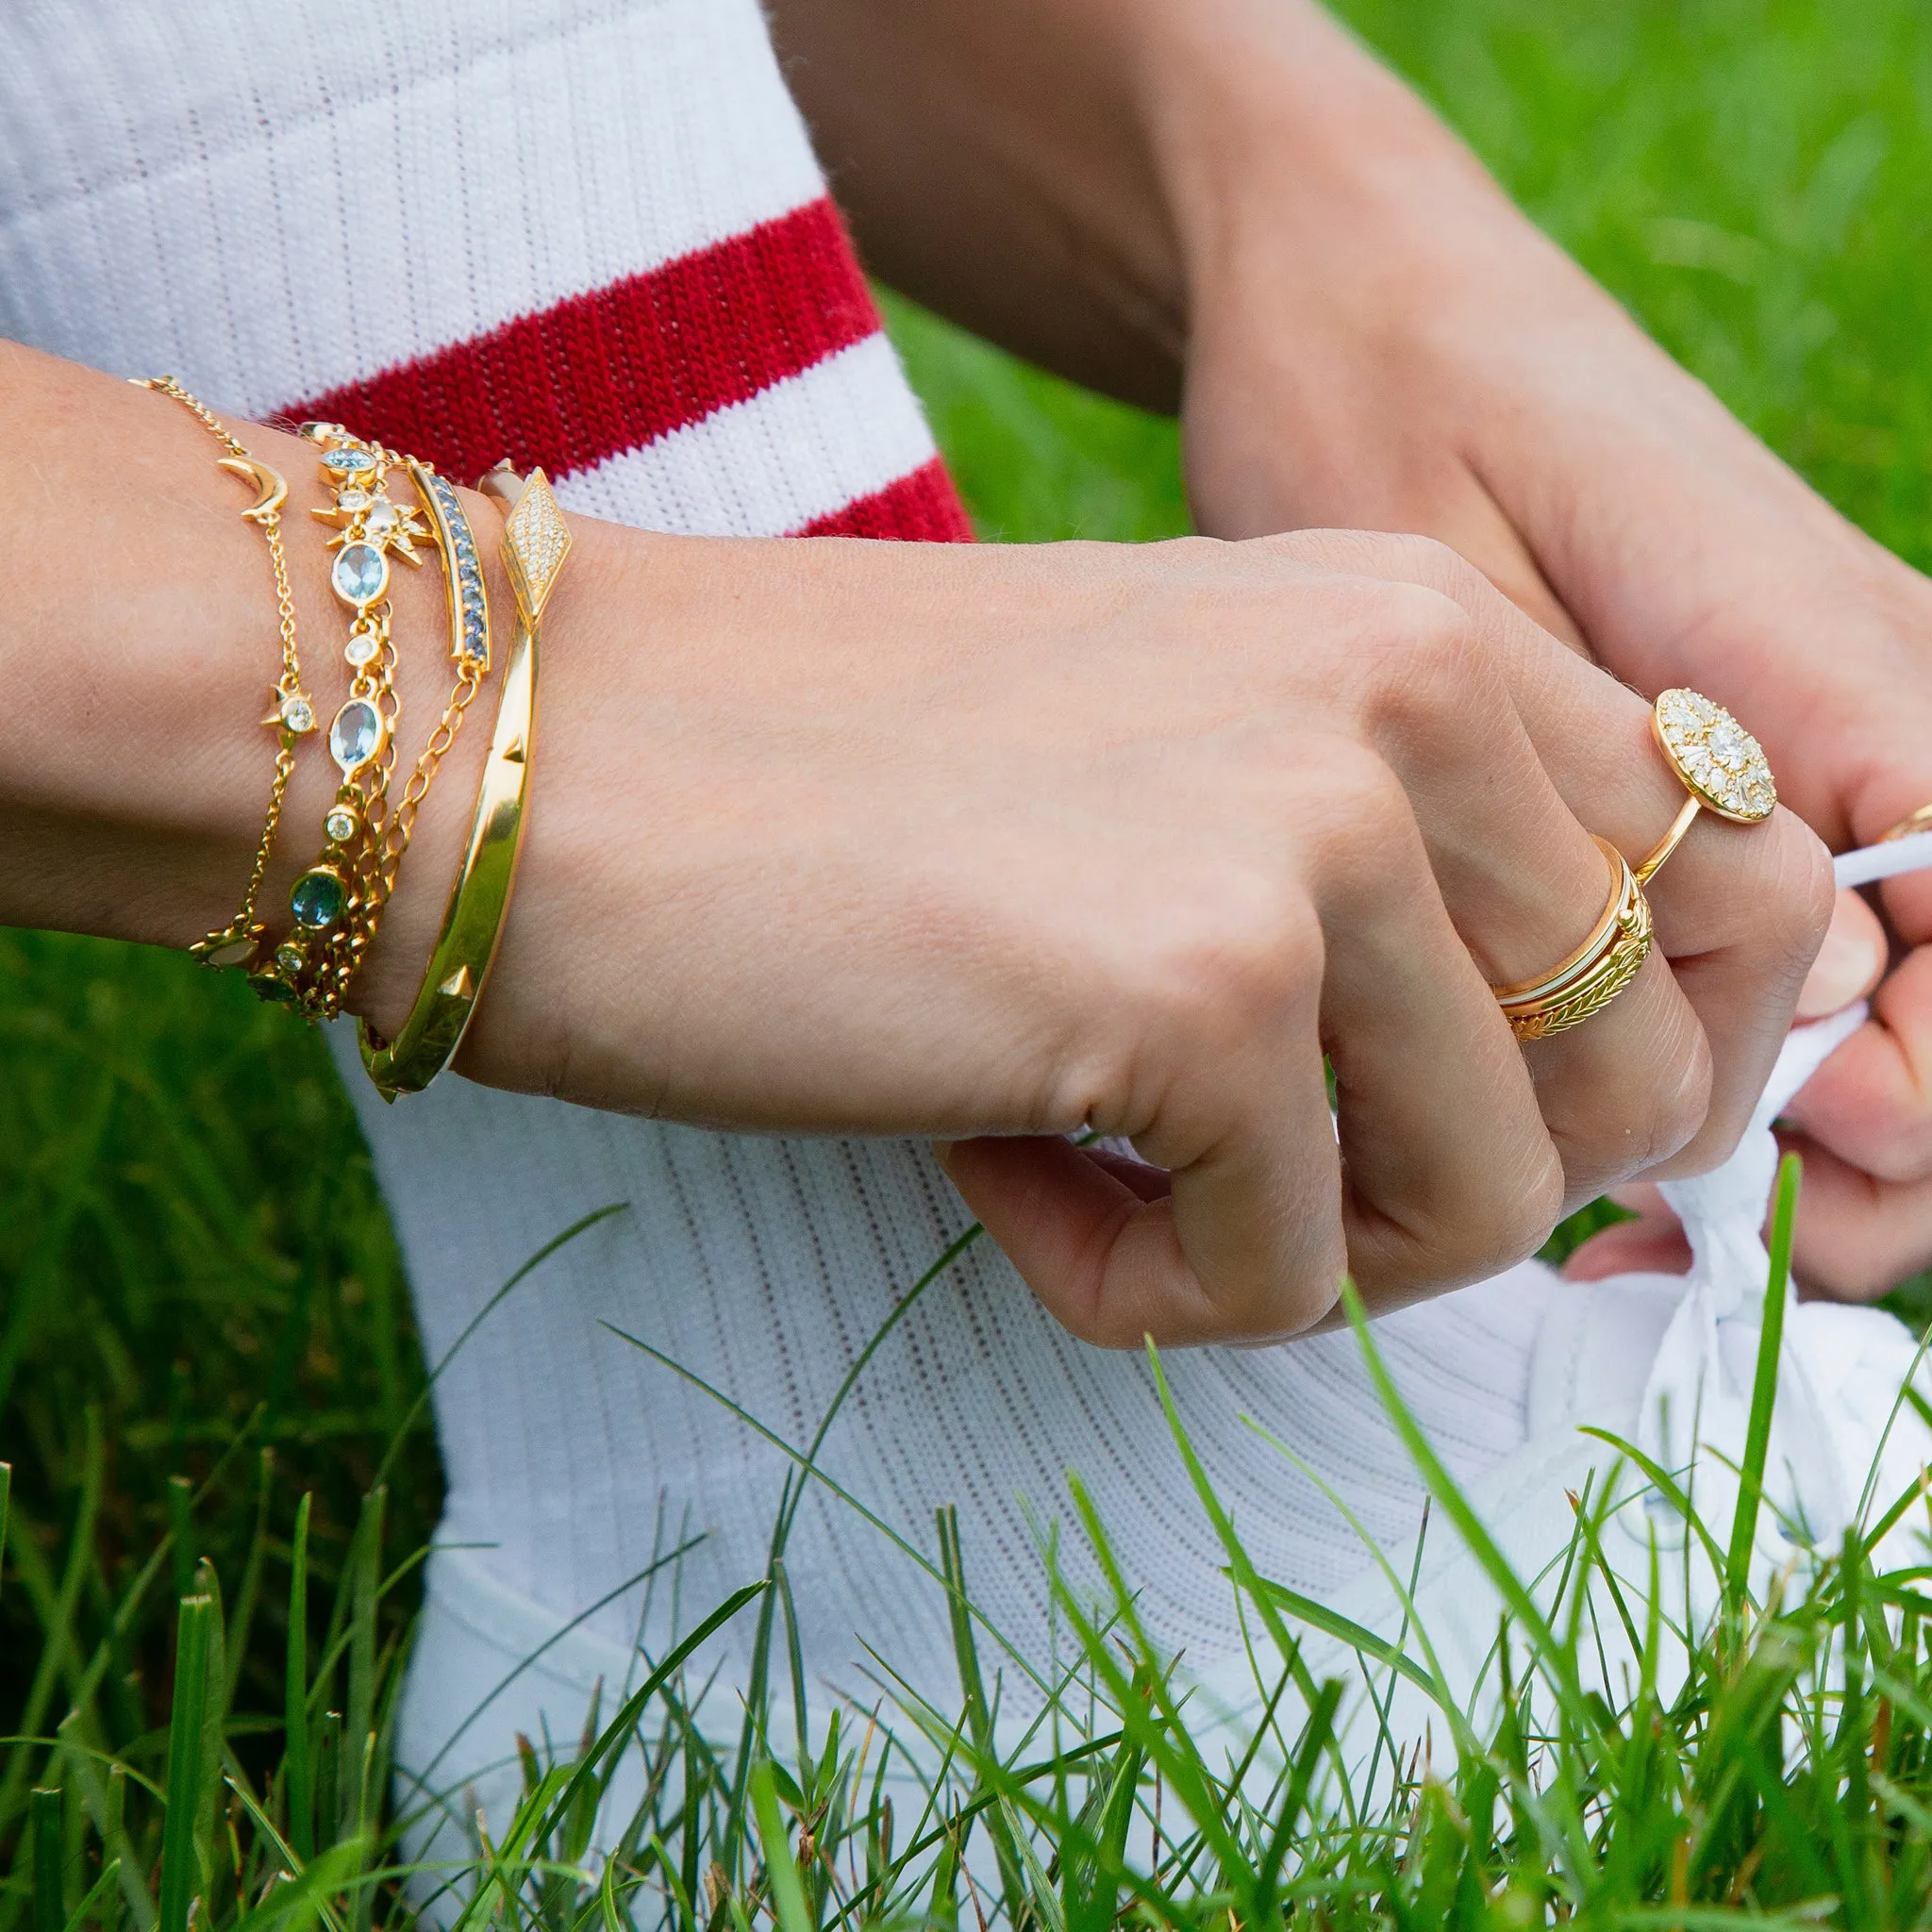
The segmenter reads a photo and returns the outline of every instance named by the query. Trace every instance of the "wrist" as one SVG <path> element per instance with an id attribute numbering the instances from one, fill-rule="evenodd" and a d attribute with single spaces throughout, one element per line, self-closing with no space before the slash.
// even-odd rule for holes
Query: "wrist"
<path id="1" fill-rule="evenodd" d="M 0 876 L 0 919 L 182 948 L 233 921 L 262 839 L 281 732 L 269 723 L 283 666 L 270 545 L 244 515 L 249 494 L 215 466 L 222 450 L 174 400 L 16 349 L 25 365 L 5 411 L 5 432 L 37 455 L 31 488 L 8 506 L 20 555 L 84 560 L 23 582 L 6 644 L 10 709 L 0 721 L 0 803 L 9 833 Z M 326 745 L 330 721 L 350 691 L 342 650 L 350 613 L 330 590 L 326 533 L 308 513 L 323 506 L 314 444 L 239 420 L 227 425 L 289 488 L 280 521 L 304 691 L 316 722 L 300 739 L 252 916 L 269 928 L 265 955 L 290 929 L 289 888 L 325 848 L 324 820 L 341 777 Z M 352 991 L 359 1009 L 407 1011 L 457 861 L 490 728 L 468 721 L 425 800 L 394 899 Z M 399 561 L 391 572 L 398 766 L 391 804 L 448 699 L 453 679 L 441 573 L 432 555 L 419 570 Z M 468 503 L 499 612 L 509 605 L 493 558 L 499 518 L 484 498 Z M 481 718 L 491 710 L 495 682 L 485 683 L 472 708 Z"/>

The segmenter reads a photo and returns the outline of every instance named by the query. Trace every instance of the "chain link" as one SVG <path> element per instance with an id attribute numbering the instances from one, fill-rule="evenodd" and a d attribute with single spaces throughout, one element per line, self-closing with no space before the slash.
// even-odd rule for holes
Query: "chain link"
<path id="1" fill-rule="evenodd" d="M 285 701 L 302 699 L 296 615 L 277 506 L 243 513 L 262 527 L 275 583 L 282 671 L 275 686 L 277 704 L 272 720 L 277 724 L 278 741 L 270 803 L 240 908 L 226 929 L 208 935 L 192 949 L 204 964 L 217 967 L 249 965 L 263 931 L 257 920 L 258 902 L 273 855 L 287 791 L 296 766 L 295 749 L 302 732 L 289 724 Z M 137 385 L 172 397 L 195 418 L 232 458 L 258 472 L 264 469 L 217 417 L 172 375 L 139 380 Z"/>

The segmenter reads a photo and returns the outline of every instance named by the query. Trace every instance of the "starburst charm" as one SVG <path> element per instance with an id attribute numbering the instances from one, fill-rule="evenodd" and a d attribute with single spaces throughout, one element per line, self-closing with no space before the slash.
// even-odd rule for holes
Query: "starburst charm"
<path id="1" fill-rule="evenodd" d="M 432 534 L 416 507 L 394 503 L 379 482 L 372 491 L 359 481 L 339 491 L 332 506 L 310 511 L 319 520 L 340 526 L 325 546 L 335 550 L 355 543 L 364 543 L 378 551 L 391 551 L 415 566 L 423 563 L 415 546 L 432 541 Z"/>
<path id="2" fill-rule="evenodd" d="M 271 708 L 260 722 L 264 724 L 300 736 L 312 731 L 317 724 L 311 699 L 299 689 L 289 691 L 277 686 L 273 689 Z"/>
<path id="3" fill-rule="evenodd" d="M 1769 764 L 1757 741 L 1723 708 L 1696 691 L 1679 688 L 1666 691 L 1657 700 L 1652 718 L 1656 739 L 1693 796 L 1707 808 L 1735 823 L 1757 823 L 1768 818 L 1777 804 L 1777 792 Z"/>

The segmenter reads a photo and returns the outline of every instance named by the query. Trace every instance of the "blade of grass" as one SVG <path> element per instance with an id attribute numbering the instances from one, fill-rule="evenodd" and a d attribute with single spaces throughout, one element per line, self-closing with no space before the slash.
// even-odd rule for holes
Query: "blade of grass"
<path id="1" fill-rule="evenodd" d="M 28 1827 L 31 1854 L 31 1880 L 34 1932 L 62 1932 L 66 1916 L 61 1830 L 62 1792 L 57 1789 L 36 1789 L 28 1794 Z"/>
<path id="2" fill-rule="evenodd" d="M 313 1494 L 306 1491 L 298 1504 L 291 1541 L 287 1637 L 286 1641 L 284 1720 L 285 1812 L 290 1841 L 299 1861 L 306 1866 L 315 1852 L 312 1739 L 308 1715 L 308 1553 Z"/>
<path id="3" fill-rule="evenodd" d="M 1748 1592 L 1750 1562 L 1755 1546 L 1766 1460 L 1776 1395 L 1785 1312 L 1788 1299 L 1793 1230 L 1802 1170 L 1800 1157 L 1787 1153 L 1780 1161 L 1770 1246 L 1770 1274 L 1766 1292 L 1740 1479 L 1724 1572 L 1724 1607 L 1735 1643 Z"/>
<path id="4" fill-rule="evenodd" d="M 171 1722 L 168 1736 L 167 1802 L 164 1815 L 158 1932 L 188 1932 L 190 1903 L 199 1892 L 202 1881 L 195 1841 L 208 1686 L 208 1633 L 215 1609 L 210 1598 L 191 1595 L 180 1602 L 176 1630 L 176 1653 Z"/>
<path id="5" fill-rule="evenodd" d="M 802 1880 L 790 1844 L 779 1806 L 771 1759 L 761 1757 L 750 1772 L 750 1797 L 772 1895 L 778 1932 L 814 1932 Z"/>

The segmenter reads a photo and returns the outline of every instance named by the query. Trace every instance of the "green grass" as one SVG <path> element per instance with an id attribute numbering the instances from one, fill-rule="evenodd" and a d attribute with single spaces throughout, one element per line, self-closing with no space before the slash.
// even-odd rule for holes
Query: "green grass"
<path id="1" fill-rule="evenodd" d="M 1891 1524 L 1927 1508 L 1920 1483 L 1874 1504 L 1840 1544 L 1774 1571 L 1754 1558 L 1777 1364 L 1778 1324 L 1765 1323 L 1738 1497 L 1729 1523 L 1702 1518 L 1668 1473 L 1644 1471 L 1686 1526 L 1684 1565 L 1709 1577 L 1708 1614 L 1686 1623 L 1653 1524 L 1647 1561 L 1612 1563 L 1610 1518 L 1643 1503 L 1619 1454 L 1582 1490 L 1568 1547 L 1539 1579 L 1514 1575 L 1399 1402 L 1354 1297 L 1349 1309 L 1377 1389 L 1448 1526 L 1475 1552 L 1504 1608 L 1475 1685 L 1446 1678 L 1418 1623 L 1391 1641 L 1257 1575 L 1151 1363 L 1173 1440 L 1223 1550 L 1250 1633 L 1251 1714 L 1206 1738 L 1178 1667 L 1149 1641 L 1077 1476 L 1069 1482 L 1075 1519 L 1107 1583 L 1099 1599 L 1053 1578 L 1066 1642 L 1041 1717 L 1019 1737 L 994 1721 L 1014 1659 L 974 1612 L 950 1511 L 938 1512 L 936 1572 L 952 1594 L 957 1688 L 908 1685 L 882 1658 L 873 1707 L 809 1710 L 809 1676 L 788 1648 L 783 1523 L 813 1472 L 798 1449 L 769 1569 L 641 1672 L 607 1722 L 594 1702 L 574 1747 L 519 1743 L 525 1795 L 460 1869 L 403 1866 L 383 1804 L 399 1657 L 381 1607 L 400 1574 L 384 1555 L 384 1490 L 372 1491 L 334 1591 L 314 1591 L 306 1573 L 309 1504 L 294 1512 L 284 1592 L 326 1619 L 315 1646 L 303 1615 L 285 1613 L 274 1751 L 244 1759 L 262 1728 L 236 1701 L 270 1512 L 242 1559 L 240 1595 L 225 1601 L 218 1563 L 203 1560 L 177 1606 L 169 1726 L 104 1753 L 94 1664 L 25 1794 L 9 1923 L 183 1932 L 408 1924 L 407 1878 L 463 1922 L 565 1932 L 989 1926 L 1086 1932 L 1119 1926 L 1514 1931 L 1555 1924 L 1689 1931 L 1732 1921 L 1891 1931 L 1932 1917 L 1932 1605 L 1923 1566 L 1885 1567 L 1874 1555 Z M 685 1657 L 731 1618 L 758 1619 L 753 1688 L 739 1726 L 697 1722 Z M 1786 1163 L 1768 1306 L 1783 1307 L 1797 1174 Z M 621 1759 L 641 1766 L 644 1798 L 592 1837 Z M 1426 1700 L 1432 1742 L 1390 1725 L 1396 1681 Z"/>
<path id="2" fill-rule="evenodd" d="M 219 1867 L 223 1894 L 196 1921 L 237 1922 L 231 1852 L 259 1880 L 271 1854 L 212 1772 L 222 1765 L 288 1824 L 306 1802 L 312 1849 L 345 1840 L 326 1885 L 379 1848 L 344 1750 L 380 1697 L 413 1605 L 411 1569 L 440 1502 L 433 1443 L 411 1409 L 424 1377 L 394 1252 L 350 1113 L 317 1040 L 175 958 L 65 938 L 0 934 L 0 1457 L 13 1467 L 0 1584 L 0 1727 L 43 1737 L 75 1708 L 66 1750 L 0 1745 L 0 1923 L 59 1932 L 100 1868 L 102 1821 L 123 1807 L 125 1879 L 173 1912 Z M 1466 131 L 1532 213 L 1758 430 L 1866 528 L 1917 563 L 1930 564 L 1924 455 L 1932 415 L 1932 14 L 1907 0 L 1851 7 L 1724 0 L 1458 0 L 1440 8 L 1359 0 L 1351 16 Z M 1540 1703 L 1441 1777 L 1391 1794 L 1381 1824 L 1356 1829 L 1314 1750 L 1294 1857 L 1330 1923 L 1531 1924 L 1558 1896 L 1577 1914 L 1657 1925 L 1703 1923 L 1670 1900 L 1778 1899 L 1790 1921 L 1904 1925 L 1923 1911 L 1924 1718 L 1932 1685 L 1910 1583 L 1887 1584 L 1895 1613 L 1877 1616 L 1870 1562 L 1853 1549 L 1775 1613 L 1711 1635 L 1693 1695 L 1584 1722 Z M 1006 1904 L 955 1887 L 964 1923 L 981 1907 L 1053 1928 L 1101 1924 L 1150 1874 L 1126 1873 L 1121 1828 L 1160 1775 L 1170 1816 L 1188 1777 L 1201 1807 L 1161 1866 L 1162 1909 L 1187 1924 L 1270 1911 L 1269 1849 L 1289 1787 L 1251 1816 L 1179 1760 L 1185 1728 L 1159 1721 L 1158 1674 L 1130 1634 L 1093 1660 L 1120 1736 L 1033 1778 L 974 1761 L 940 1811 L 1008 1839 L 992 1863 Z M 898 304 L 892 325 L 985 535 L 1155 538 L 1186 528 L 1173 426 L 1071 391 Z M 778 1838 L 794 1813 L 874 1876 L 853 1922 L 874 1920 L 919 1832 L 838 1754 L 817 1765 L 746 1754 L 699 1772 L 675 1859 L 700 1846 L 690 1920 L 733 1917 L 775 1896 L 790 1932 L 827 1919 L 822 1861 L 788 1876 Z M 291 1628 L 302 1635 L 304 1798 L 290 1790 L 287 1686 Z M 1853 1645 L 1857 1695 L 1801 1697 L 1807 1673 Z M 1776 1799 L 1743 1744 L 1780 1711 L 1785 1728 L 1762 1764 L 1795 1760 Z M 523 1893 L 545 1925 L 573 1921 L 580 1901 L 564 1880 Z M 307 1617 L 289 1615 L 297 1510 L 307 1496 Z M 672 1684 L 652 1707 L 654 1749 L 685 1749 Z M 705 1857 L 734 1845 L 720 1913 L 707 1906 Z M 380 1557 L 366 1495 L 398 1435 L 382 1508 Z M 927 1871 L 916 1908 L 946 1920 L 944 1870 Z M 207 1598 L 186 1652 L 175 1641 L 181 1598 Z M 163 1815 L 142 1778 L 200 1792 Z M 573 1853 L 582 1807 L 549 1832 L 554 1850 Z M 80 1749 L 86 1739 L 127 1766 L 119 1781 Z M 177 1840 L 165 1890 L 155 1870 L 169 1822 Z M 280 1893 L 291 1924 L 317 1907 L 294 1887 Z M 60 1890 L 29 1887 L 37 1858 Z"/>

